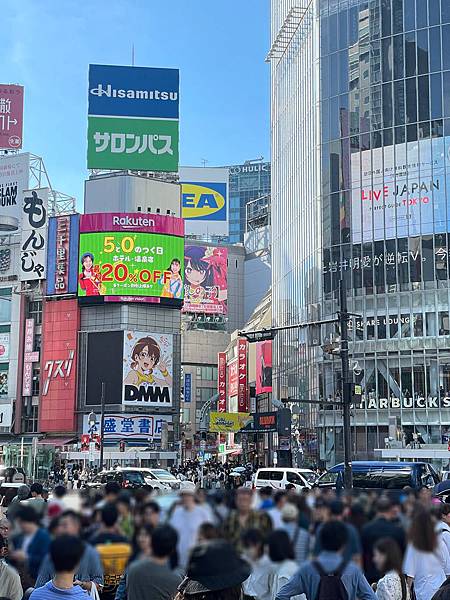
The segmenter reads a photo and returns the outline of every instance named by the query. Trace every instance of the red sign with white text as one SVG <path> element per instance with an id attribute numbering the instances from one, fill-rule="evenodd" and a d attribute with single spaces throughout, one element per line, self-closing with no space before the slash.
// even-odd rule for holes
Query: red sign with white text
<path id="1" fill-rule="evenodd" d="M 23 112 L 24 90 L 23 86 L 4 84 L 0 84 L 0 149 L 12 149 L 17 150 L 22 148 L 23 128 Z"/>
<path id="2" fill-rule="evenodd" d="M 218 412 L 226 412 L 227 403 L 226 380 L 226 373 L 227 369 L 226 354 L 225 352 L 218 352 L 218 392 L 219 396 L 218 401 Z"/>
<path id="3" fill-rule="evenodd" d="M 248 385 L 247 359 L 248 351 L 248 341 L 244 338 L 238 338 L 238 412 L 249 412 Z"/>
<path id="4" fill-rule="evenodd" d="M 71 300 L 47 301 L 44 307 L 42 331 L 43 354 L 41 364 L 41 391 L 39 424 L 41 432 L 73 432 L 76 428 L 75 416 L 76 402 L 76 391 L 77 341 L 79 326 L 79 314 L 78 303 L 76 299 Z"/>

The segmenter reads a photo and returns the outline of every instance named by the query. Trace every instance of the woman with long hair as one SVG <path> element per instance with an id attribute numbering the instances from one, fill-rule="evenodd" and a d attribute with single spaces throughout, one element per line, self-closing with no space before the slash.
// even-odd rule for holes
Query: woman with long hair
<path id="1" fill-rule="evenodd" d="M 391 538 L 382 538 L 375 543 L 373 561 L 377 568 L 384 576 L 378 581 L 376 592 L 378 600 L 410 600 L 410 594 L 402 567 L 402 552 L 397 542 Z"/>
<path id="2" fill-rule="evenodd" d="M 283 530 L 275 530 L 269 536 L 267 540 L 269 558 L 273 564 L 273 568 L 270 582 L 271 598 L 274 600 L 280 590 L 291 578 L 298 571 L 298 565 L 295 559 L 295 554 L 292 542 L 287 532 Z M 297 599 L 297 596 L 292 597 Z"/>
<path id="3" fill-rule="evenodd" d="M 412 517 L 409 532 L 409 540 L 404 561 L 403 570 L 407 577 L 407 581 L 410 588 L 414 586 L 414 590 L 417 600 L 430 600 L 434 594 L 450 574 L 450 557 L 447 549 L 441 538 L 437 536 L 434 524 L 430 514 L 422 505 L 416 505 Z"/>

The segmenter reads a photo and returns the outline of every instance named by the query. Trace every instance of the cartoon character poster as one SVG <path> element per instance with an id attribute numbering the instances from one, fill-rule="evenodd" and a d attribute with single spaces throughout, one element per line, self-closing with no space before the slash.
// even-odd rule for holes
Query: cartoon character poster
<path id="1" fill-rule="evenodd" d="M 227 248 L 203 246 L 189 246 L 185 247 L 185 292 L 183 312 L 227 315 L 227 267 L 228 253 Z"/>
<path id="2" fill-rule="evenodd" d="M 258 342 L 256 348 L 256 393 L 259 394 L 273 391 L 272 390 L 272 341 L 266 341 L 262 342 Z"/>
<path id="3" fill-rule="evenodd" d="M 166 408 L 172 407 L 173 399 L 173 336 L 169 335 L 135 331 L 124 331 L 123 360 L 123 404 L 127 405 Z"/>

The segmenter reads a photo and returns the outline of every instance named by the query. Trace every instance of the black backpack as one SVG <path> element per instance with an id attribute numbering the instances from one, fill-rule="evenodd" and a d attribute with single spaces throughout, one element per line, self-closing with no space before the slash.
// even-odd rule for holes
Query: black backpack
<path id="1" fill-rule="evenodd" d="M 317 560 L 312 563 L 320 576 L 320 581 L 318 591 L 316 596 L 316 600 L 348 600 L 348 595 L 341 578 L 344 571 L 348 563 L 344 562 L 335 572 L 326 572 Z"/>

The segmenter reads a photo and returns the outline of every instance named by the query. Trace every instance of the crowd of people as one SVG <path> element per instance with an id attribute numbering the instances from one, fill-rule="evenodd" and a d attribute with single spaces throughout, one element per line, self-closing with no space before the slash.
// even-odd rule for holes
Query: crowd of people
<path id="1" fill-rule="evenodd" d="M 32 600 L 80 600 L 88 595 L 95 600 L 286 600 L 450 600 L 450 505 L 433 498 L 430 489 L 406 490 L 400 493 L 345 493 L 338 495 L 332 490 L 275 490 L 268 488 L 257 490 L 243 486 L 236 489 L 182 489 L 178 498 L 159 496 L 145 489 L 124 490 L 114 481 L 109 481 L 102 490 L 69 490 L 58 484 L 47 499 L 41 484 L 22 486 L 0 518 L 0 599 L 19 600 L 30 595 Z"/>

